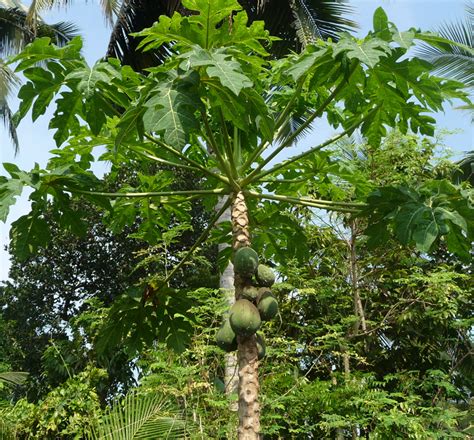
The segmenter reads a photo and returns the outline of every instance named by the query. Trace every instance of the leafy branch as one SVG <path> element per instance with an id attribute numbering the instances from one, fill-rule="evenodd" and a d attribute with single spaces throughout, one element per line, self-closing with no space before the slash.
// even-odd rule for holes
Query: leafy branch
<path id="1" fill-rule="evenodd" d="M 261 199 L 265 199 L 288 203 L 334 211 L 346 213 L 354 213 L 352 214 L 360 213 L 362 208 L 366 207 L 367 205 L 362 203 L 338 202 L 316 199 L 305 197 L 295 197 L 271 194 L 262 194 L 255 191 L 244 191 L 244 194 L 250 197 Z"/>
<path id="2" fill-rule="evenodd" d="M 187 156 L 170 146 L 160 140 L 156 139 L 152 136 L 145 133 L 145 137 L 154 143 L 163 148 L 177 157 L 187 162 L 191 165 L 195 167 L 204 173 L 214 178 L 223 182 L 228 185 L 230 183 L 228 178 L 219 174 L 213 172 Z"/>

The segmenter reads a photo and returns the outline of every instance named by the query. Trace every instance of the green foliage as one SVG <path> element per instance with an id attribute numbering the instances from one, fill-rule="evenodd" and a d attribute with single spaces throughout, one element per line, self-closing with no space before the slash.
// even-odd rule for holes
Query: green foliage
<path id="1" fill-rule="evenodd" d="M 185 433 L 185 423 L 177 411 L 171 408 L 163 398 L 156 394 L 152 395 L 141 395 L 137 393 L 130 393 L 125 398 L 123 402 L 116 403 L 107 414 L 105 414 L 97 428 L 93 429 L 92 434 L 86 438 L 101 439 L 128 440 L 157 438 L 166 438 L 170 439 L 178 438 L 182 438 Z"/>
<path id="2" fill-rule="evenodd" d="M 105 372 L 95 369 L 89 369 L 78 375 L 69 379 L 61 386 L 53 390 L 41 401 L 36 405 L 29 403 L 24 399 L 19 400 L 12 409 L 4 414 L 13 426 L 18 438 L 43 439 L 69 438 L 74 439 L 83 438 L 97 421 L 100 410 L 99 400 L 94 385 Z"/>
<path id="3" fill-rule="evenodd" d="M 106 322 L 102 329 L 98 344 L 98 351 L 109 354 L 124 344 L 131 358 L 134 353 L 142 351 L 145 347 L 150 345 L 157 339 L 166 342 L 168 346 L 178 351 L 183 351 L 189 340 L 192 327 L 191 317 L 189 312 L 192 302 L 184 293 L 170 289 L 162 289 L 158 292 L 151 292 L 148 298 L 147 293 L 138 288 L 131 288 L 129 292 L 116 300 L 111 309 Z"/>
<path id="4" fill-rule="evenodd" d="M 273 157 L 286 148 L 317 119 L 324 116 L 333 127 L 343 127 L 336 140 L 358 128 L 374 148 L 395 124 L 402 133 L 434 134 L 434 120 L 425 112 L 442 110 L 444 100 L 454 98 L 467 99 L 460 84 L 429 75 L 429 65 L 415 58 L 406 58 L 405 54 L 417 39 L 426 40 L 426 35 L 413 29 L 404 34 L 389 22 L 382 10 L 376 10 L 374 31 L 360 41 L 346 34 L 340 40 L 309 44 L 303 53 L 290 55 L 279 60 L 270 60 L 263 46 L 272 40 L 259 21 L 247 26 L 247 16 L 237 3 L 223 1 L 188 1 L 187 8 L 197 13 L 186 16 L 163 17 L 150 28 L 139 33 L 144 50 L 152 50 L 172 41 L 171 56 L 162 66 L 152 68 L 146 76 L 121 66 L 114 60 L 102 61 L 90 68 L 79 53 L 81 44 L 77 38 L 64 48 L 55 47 L 45 39 L 37 40 L 13 60 L 29 79 L 20 92 L 22 102 L 18 115 L 20 120 L 32 106 L 35 119 L 56 99 L 51 128 L 56 128 L 56 142 L 61 147 L 45 170 L 37 168 L 30 173 L 13 172 L 12 179 L 0 182 L 3 218 L 24 184 L 33 187 L 33 212 L 13 225 L 12 246 L 23 259 L 48 241 L 48 232 L 42 216 L 46 200 L 52 197 L 54 211 L 65 214 L 60 217 L 63 226 L 79 233 L 84 229 L 70 208 L 70 202 L 78 194 L 111 210 L 111 223 L 117 230 L 141 217 L 147 219 L 160 207 L 159 214 L 152 219 L 166 226 L 174 216 L 186 220 L 190 199 L 216 194 L 229 194 L 237 188 L 243 189 L 248 199 L 255 198 L 256 238 L 268 256 L 277 254 L 282 241 L 289 243 L 290 257 L 304 255 L 304 241 L 297 221 L 264 200 L 272 186 L 277 201 L 355 213 L 362 205 L 345 201 L 315 199 L 311 184 L 295 186 L 286 182 L 310 176 L 326 186 L 325 194 L 333 198 L 335 188 L 326 182 L 336 170 L 328 156 L 317 164 L 321 149 L 335 141 L 331 139 L 275 166 L 267 166 Z M 100 159 L 111 161 L 114 168 L 127 167 L 140 170 L 152 161 L 172 168 L 192 170 L 201 176 L 201 187 L 194 186 L 181 193 L 172 188 L 172 180 L 158 174 L 157 179 L 148 178 L 108 196 L 118 199 L 111 205 L 104 200 L 103 184 L 89 172 L 90 162 L 79 158 L 104 145 L 107 151 Z M 454 209 L 447 209 L 437 216 L 436 226 L 427 221 L 428 209 L 418 218 L 404 243 L 414 241 L 425 250 L 436 238 L 435 229 L 443 232 L 449 226 L 450 249 L 467 258 L 466 248 L 454 243 L 461 243 L 467 228 L 453 221 Z M 400 210 L 413 213 L 413 198 L 422 201 L 442 191 L 449 191 L 443 197 L 453 195 L 449 187 L 411 188 L 414 197 L 392 200 L 405 204 Z M 304 121 L 294 133 L 283 136 L 289 118 L 294 116 Z M 146 240 L 152 242 L 157 238 L 151 220 L 142 223 L 147 230 Z M 258 221 L 262 221 L 281 224 L 283 228 L 266 228 Z M 272 144 L 275 150 L 267 156 L 262 155 Z M 223 19 L 232 10 L 233 20 Z M 351 178 L 346 168 L 341 177 Z"/>
<path id="5" fill-rule="evenodd" d="M 45 393 L 43 412 L 22 400 L 18 407 L 21 429 L 44 435 L 78 435 L 97 414 L 98 393 L 82 376 L 100 366 L 96 350 L 110 360 L 111 352 L 124 345 L 128 357 L 138 358 L 143 390 L 159 390 L 199 421 L 200 438 L 233 438 L 233 418 L 222 390 L 223 360 L 212 342 L 224 308 L 215 290 L 188 289 L 181 271 L 187 261 L 196 286 L 211 266 L 201 252 L 215 221 L 200 211 L 200 222 L 191 225 L 196 199 L 205 198 L 206 207 L 214 206 L 219 195 L 227 199 L 241 189 L 248 201 L 255 246 L 264 260 L 276 265 L 284 283 L 274 286 L 281 318 L 263 324 L 269 362 L 262 362 L 262 394 L 265 435 L 269 438 L 333 437 L 355 433 L 376 438 L 442 438 L 463 436 L 463 407 L 472 395 L 472 334 L 471 272 L 472 192 L 468 185 L 458 187 L 439 177 L 430 163 L 432 146 L 409 137 L 392 150 L 389 129 L 397 127 L 399 133 L 434 134 L 434 121 L 426 112 L 441 110 L 445 99 L 465 98 L 461 84 L 429 75 L 429 65 L 406 54 L 416 41 L 430 38 L 415 29 L 400 33 L 379 8 L 374 16 L 374 31 L 360 41 L 346 34 L 339 40 L 309 44 L 304 52 L 273 61 L 266 55 L 264 45 L 272 41 L 260 22 L 247 27 L 247 18 L 235 1 L 190 0 L 184 4 L 196 14 L 161 19 L 142 34 L 142 46 L 149 51 L 173 41 L 169 61 L 143 75 L 112 60 L 89 67 L 79 53 L 79 40 L 62 50 L 41 39 L 14 59 L 29 78 L 23 90 L 18 120 L 32 107 L 36 118 L 55 100 L 52 123 L 58 147 L 46 168 L 25 173 L 7 164 L 11 178 L 0 180 L 1 217 L 5 216 L 24 186 L 32 187 L 32 211 L 14 224 L 12 250 L 23 259 L 48 242 L 48 215 L 55 219 L 62 234 L 86 232 L 75 205 L 80 198 L 107 210 L 106 221 L 115 232 L 124 231 L 153 247 L 138 254 L 144 258 L 129 289 L 114 289 L 113 298 L 120 294 L 106 319 L 104 307 L 97 304 L 80 317 L 73 338 L 41 351 L 45 376 L 61 387 Z M 333 138 L 277 164 L 273 160 L 321 117 L 343 130 Z M 106 150 L 99 160 L 111 162 L 113 177 L 130 168 L 133 178 L 112 188 L 90 171 L 98 147 Z M 325 148 L 359 129 L 368 144 L 346 150 Z M 260 326 L 260 313 L 251 311 L 237 330 L 253 334 Z M 78 353 L 90 353 L 89 367 L 70 372 Z M 320 210 L 340 212 L 339 217 L 322 217 L 328 228 L 313 223 Z M 226 224 L 214 236 L 214 243 L 231 240 Z M 298 116 L 302 124 L 290 134 L 286 129 L 289 117 Z M 71 400 L 61 407 L 63 389 L 71 390 Z M 183 175 L 192 176 L 183 190 L 177 184 Z M 190 233 L 191 246 L 180 246 L 178 241 Z M 58 420 L 49 404 L 65 409 Z M 384 248 L 369 248 L 378 238 Z M 53 368 L 59 356 L 64 368 Z M 36 320 L 28 332 L 42 327 Z M 7 294 L 14 298 L 16 289 L 7 289 Z M 32 297 L 47 309 L 40 296 Z M 92 341 L 92 352 L 83 349 Z"/>
<path id="6" fill-rule="evenodd" d="M 388 237 L 388 224 L 392 226 L 395 234 L 402 244 L 414 244 L 421 252 L 427 252 L 433 249 L 433 245 L 436 240 L 442 240 L 446 243 L 448 250 L 460 256 L 468 261 L 471 255 L 471 245 L 474 241 L 474 214 L 472 190 L 457 187 L 446 180 L 431 180 L 418 185 L 415 191 L 405 187 L 387 187 L 377 190 L 367 198 L 370 212 L 368 216 L 371 224 L 367 231 L 372 244 L 382 244 Z"/>

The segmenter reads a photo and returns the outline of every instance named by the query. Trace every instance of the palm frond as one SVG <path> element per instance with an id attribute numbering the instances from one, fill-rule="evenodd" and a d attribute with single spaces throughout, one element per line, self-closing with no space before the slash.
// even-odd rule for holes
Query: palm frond
<path id="1" fill-rule="evenodd" d="M 165 45 L 159 50 L 145 53 L 136 51 L 140 40 L 130 35 L 130 34 L 151 26 L 161 15 L 166 15 L 170 16 L 176 11 L 184 14 L 186 11 L 182 6 L 180 0 L 175 0 L 164 2 L 158 2 L 154 0 L 125 0 L 123 2 L 114 27 L 109 43 L 107 51 L 107 57 L 111 57 L 119 59 L 123 65 L 129 65 L 135 70 L 142 70 L 148 67 L 160 64 L 169 56 L 169 51 Z"/>
<path id="2" fill-rule="evenodd" d="M 321 39 L 323 38 L 316 23 L 314 16 L 311 13 L 304 1 L 300 0 L 297 0 L 293 9 L 294 22 L 293 23 L 298 40 L 303 48 L 312 43 L 317 39 Z"/>
<path id="3" fill-rule="evenodd" d="M 18 83 L 19 81 L 12 71 L 0 59 L 0 117 L 3 121 L 13 145 L 16 154 L 19 148 L 19 143 L 15 125 L 12 119 L 13 115 L 8 103 L 8 98 L 12 91 Z"/>
<path id="4" fill-rule="evenodd" d="M 357 23 L 347 18 L 355 11 L 348 3 L 346 0 L 323 1 L 321 0 L 305 0 L 309 12 L 313 18 L 315 26 L 318 28 L 315 34 L 320 34 L 322 39 L 332 38 L 334 40 L 338 40 L 339 33 L 346 32 L 350 32 L 358 28 Z"/>
<path id="5" fill-rule="evenodd" d="M 25 372 L 3 372 L 5 373 L 0 373 L 0 381 L 13 385 L 17 385 L 21 384 L 27 379 L 29 374 Z"/>
<path id="6" fill-rule="evenodd" d="M 0 56 L 7 56 L 18 52 L 28 43 L 34 38 L 34 33 L 25 27 L 26 12 L 17 8 L 10 8 L 8 9 L 0 8 Z"/>
<path id="7" fill-rule="evenodd" d="M 299 129 L 306 121 L 310 117 L 312 112 L 310 111 L 304 114 L 292 114 L 283 124 L 279 134 L 278 141 L 283 143 Z M 296 143 L 305 136 L 309 134 L 312 130 L 311 126 L 306 128 L 295 138 L 294 143 Z"/>
<path id="8" fill-rule="evenodd" d="M 433 65 L 433 70 L 436 74 L 463 82 L 467 87 L 474 87 L 474 8 L 472 4 L 467 6 L 466 17 L 462 20 L 456 22 L 443 24 L 437 31 L 440 36 L 454 43 L 430 45 L 425 43 L 420 46 L 416 53 L 421 58 L 425 59 Z"/>
<path id="9" fill-rule="evenodd" d="M 42 22 L 38 24 L 37 33 L 37 37 L 43 37 L 48 36 L 54 41 L 56 45 L 61 46 L 66 44 L 73 38 L 79 34 L 79 28 L 74 24 L 70 22 L 60 22 L 52 24 L 47 24 Z"/>
<path id="10" fill-rule="evenodd" d="M 274 55 L 280 56 L 291 50 L 300 51 L 310 40 L 332 38 L 337 40 L 338 34 L 344 31 L 351 31 L 357 27 L 356 23 L 346 17 L 352 13 L 352 9 L 345 0 L 335 1 L 313 0 L 268 0 L 256 3 L 250 0 L 239 0 L 239 2 L 248 13 L 250 21 L 263 20 L 269 33 L 282 39 L 274 43 L 271 49 Z"/>
<path id="11" fill-rule="evenodd" d="M 29 27 L 33 29 L 36 28 L 41 21 L 40 17 L 42 13 L 51 9 L 54 7 L 65 8 L 69 6 L 72 2 L 72 0 L 32 0 L 27 12 L 26 22 Z M 115 17 L 120 9 L 121 0 L 101 0 L 100 2 L 105 19 L 111 25 L 113 24 Z"/>
<path id="12" fill-rule="evenodd" d="M 130 393 L 125 398 L 122 404 L 115 404 L 110 411 L 104 418 L 100 426 L 91 434 L 90 438 L 97 439 L 121 440 L 150 439 L 174 439 L 183 437 L 185 433 L 185 423 L 178 413 L 174 410 L 165 402 L 163 398 L 157 395 L 140 395 L 136 393 Z"/>
<path id="13" fill-rule="evenodd" d="M 36 37 L 50 37 L 56 44 L 61 45 L 65 44 L 78 34 L 78 30 L 76 26 L 71 23 L 61 22 L 51 25 L 46 24 L 41 19 L 37 23 L 36 28 L 31 28 L 27 23 L 27 13 L 24 9 L 18 8 L 13 8 L 5 9 L 0 7 L 0 56 L 7 56 L 20 51 L 25 45 L 29 43 Z"/>

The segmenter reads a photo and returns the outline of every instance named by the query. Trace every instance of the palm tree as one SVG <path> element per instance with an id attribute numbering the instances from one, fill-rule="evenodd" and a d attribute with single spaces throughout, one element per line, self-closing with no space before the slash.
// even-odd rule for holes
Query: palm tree
<path id="1" fill-rule="evenodd" d="M 30 5 L 27 11 L 27 23 L 34 26 L 37 22 L 41 22 L 40 15 L 41 13 L 54 7 L 66 7 L 73 2 L 71 0 L 33 0 Z M 101 0 L 100 2 L 104 16 L 107 22 L 112 25 L 116 15 L 120 8 L 122 0 Z"/>
<path id="2" fill-rule="evenodd" d="M 316 39 L 337 38 L 338 33 L 354 29 L 357 25 L 346 17 L 353 9 L 347 5 L 347 0 L 330 1 L 316 0 L 238 0 L 249 16 L 249 23 L 258 20 L 263 20 L 271 34 L 282 39 L 274 43 L 271 49 L 275 55 L 280 55 L 291 50 L 299 51 L 305 44 Z M 188 13 L 179 0 L 173 0 L 159 2 L 155 0 L 124 0 L 108 46 L 107 56 L 118 58 L 122 64 L 129 65 L 137 71 L 163 62 L 169 54 L 165 48 L 157 52 L 142 53 L 136 50 L 139 40 L 129 35 L 152 25 L 160 15 L 171 16 L 175 11 L 184 14 Z"/>
<path id="3" fill-rule="evenodd" d="M 77 34 L 77 28 L 70 23 L 64 22 L 48 25 L 38 17 L 32 26 L 28 20 L 28 8 L 17 0 L 0 0 L 0 117 L 3 121 L 9 133 L 12 142 L 16 152 L 19 146 L 15 125 L 12 119 L 12 113 L 8 103 L 8 99 L 17 84 L 19 80 L 4 62 L 3 59 L 22 50 L 27 44 L 37 37 L 49 37 L 59 45 L 64 45 Z"/>
<path id="4" fill-rule="evenodd" d="M 466 14 L 463 19 L 453 23 L 447 23 L 441 26 L 437 31 L 440 36 L 448 40 L 452 41 L 452 44 L 442 43 L 421 46 L 416 55 L 430 62 L 433 66 L 433 71 L 438 74 L 445 77 L 463 82 L 471 93 L 474 91 L 474 4 L 471 0 L 466 6 Z M 464 180 L 470 181 L 474 186 L 474 151 L 465 153 L 465 157 L 458 162 L 459 169 L 453 174 L 453 179 L 458 183 Z M 457 108 L 470 111 L 472 120 L 474 121 L 474 107 L 472 103 Z"/>
<path id="5" fill-rule="evenodd" d="M 417 51 L 417 55 L 433 64 L 433 68 L 434 72 L 442 76 L 462 82 L 469 88 L 474 88 L 474 4 L 470 1 L 466 6 L 466 14 L 463 20 L 451 23 L 446 23 L 439 27 L 436 31 L 440 36 L 448 40 L 452 41 L 452 44 L 442 43 L 436 43 L 432 45 L 423 44 Z"/>

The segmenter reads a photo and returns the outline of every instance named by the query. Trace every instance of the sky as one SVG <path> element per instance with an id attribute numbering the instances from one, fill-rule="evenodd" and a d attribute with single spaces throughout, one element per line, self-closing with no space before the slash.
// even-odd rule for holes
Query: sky
<path id="1" fill-rule="evenodd" d="M 355 10 L 351 18 L 359 24 L 359 36 L 363 37 L 372 26 L 372 16 L 377 7 L 382 6 L 390 19 L 402 31 L 413 27 L 425 30 L 433 30 L 443 23 L 459 20 L 464 16 L 465 1 L 459 0 L 351 0 L 351 4 Z M 66 9 L 56 9 L 43 15 L 44 20 L 49 23 L 64 21 L 74 22 L 79 28 L 84 40 L 83 53 L 89 63 L 93 63 L 105 54 L 111 30 L 107 25 L 101 13 L 99 0 L 76 0 Z M 15 156 L 6 131 L 0 126 L 0 162 L 16 163 L 21 169 L 30 170 L 36 162 L 45 167 L 49 156 L 49 150 L 54 149 L 53 132 L 47 129 L 51 112 L 33 122 L 27 117 L 21 123 L 18 131 L 20 142 L 20 152 Z M 448 105 L 443 113 L 435 115 L 439 128 L 457 132 L 444 138 L 446 145 L 452 149 L 456 157 L 461 157 L 462 153 L 473 149 L 473 132 L 469 114 L 452 108 Z M 11 210 L 7 225 L 0 222 L 0 281 L 8 278 L 9 256 L 3 249 L 8 243 L 10 223 L 30 210 L 27 195 L 23 195 Z M 314 137 L 324 139 L 334 133 L 326 127 L 316 127 L 314 136 L 310 135 L 307 140 L 311 145 L 315 145 Z M 14 111 L 18 108 L 18 100 L 11 99 L 11 106 Z M 5 174 L 1 168 L 0 174 Z"/>

